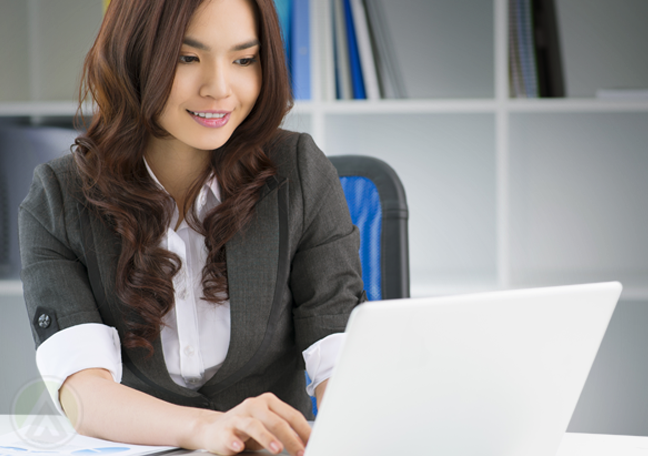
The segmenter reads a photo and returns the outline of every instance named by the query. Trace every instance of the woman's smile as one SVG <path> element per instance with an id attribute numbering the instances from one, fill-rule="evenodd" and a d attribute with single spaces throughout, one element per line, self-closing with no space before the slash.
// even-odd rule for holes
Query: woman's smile
<path id="1" fill-rule="evenodd" d="M 231 111 L 194 111 L 186 110 L 196 122 L 201 125 L 208 128 L 219 128 L 223 127 L 227 124 L 229 120 L 231 115 Z"/>

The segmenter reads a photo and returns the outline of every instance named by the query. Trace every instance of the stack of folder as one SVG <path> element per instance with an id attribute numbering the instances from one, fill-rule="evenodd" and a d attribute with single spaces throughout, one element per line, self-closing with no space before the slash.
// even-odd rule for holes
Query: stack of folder
<path id="1" fill-rule="evenodd" d="M 395 56 L 394 49 L 385 18 L 381 0 L 274 0 L 281 24 L 295 100 L 312 100 L 311 73 L 311 50 L 313 45 L 318 45 L 322 82 L 322 97 L 323 101 L 360 99 L 377 100 L 383 98 L 406 98 L 405 88 Z"/>

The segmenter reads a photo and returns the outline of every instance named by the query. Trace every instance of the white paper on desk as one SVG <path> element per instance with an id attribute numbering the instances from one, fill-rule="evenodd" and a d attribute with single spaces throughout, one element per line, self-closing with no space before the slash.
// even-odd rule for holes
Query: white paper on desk
<path id="1" fill-rule="evenodd" d="M 63 455 L 86 456 L 136 456 L 155 454 L 175 450 L 175 447 L 155 446 L 147 446 L 124 444 L 78 435 L 74 431 L 66 430 L 66 436 L 58 435 L 53 438 L 51 431 L 48 427 L 44 426 L 30 429 L 30 436 L 28 440 L 18 432 L 14 432 L 0 436 L 0 456 L 56 456 Z"/>

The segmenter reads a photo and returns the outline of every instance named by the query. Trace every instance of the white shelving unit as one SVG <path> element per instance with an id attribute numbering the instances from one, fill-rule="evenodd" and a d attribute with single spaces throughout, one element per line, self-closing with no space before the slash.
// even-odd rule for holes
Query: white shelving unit
<path id="1" fill-rule="evenodd" d="M 416 296 L 600 280 L 621 280 L 625 285 L 624 298 L 648 299 L 648 237 L 642 237 L 648 216 L 639 196 L 648 186 L 643 184 L 642 171 L 648 172 L 648 155 L 642 158 L 639 149 L 647 139 L 648 102 L 596 100 L 592 91 L 599 73 L 603 84 L 648 84 L 648 65 L 643 47 L 624 38 L 605 37 L 605 47 L 595 28 L 608 23 L 607 30 L 622 30 L 636 42 L 648 42 L 648 34 L 637 25 L 636 17 L 648 12 L 646 4 L 632 0 L 556 0 L 568 91 L 579 98 L 524 100 L 509 98 L 508 69 L 507 0 L 434 0 L 404 0 L 385 3 L 387 13 L 393 15 L 392 32 L 406 77 L 416 93 L 433 93 L 434 98 L 370 101 L 325 101 L 321 99 L 318 46 L 312 48 L 314 101 L 298 102 L 284 124 L 287 128 L 309 132 L 327 154 L 364 154 L 378 156 L 392 165 L 403 179 L 410 203 L 410 250 L 412 294 Z M 76 112 L 75 93 L 81 61 L 101 21 L 101 1 L 60 0 L 55 7 L 45 0 L 0 0 L 0 7 L 27 23 L 26 28 L 0 14 L 0 35 L 12 33 L 22 38 L 18 51 L 0 47 L 0 57 L 17 61 L 2 80 L 13 81 L 14 89 L 0 89 L 0 119 L 47 123 L 52 119 L 71 119 Z M 601 54 L 614 59 L 617 71 L 597 62 L 597 49 L 588 48 L 588 36 Z M 565 212 L 588 206 L 590 213 L 567 220 Z M 551 182 L 551 168 L 560 165 L 567 170 Z M 606 170 L 613 170 L 606 188 L 598 188 Z M 578 19 L 578 12 L 585 10 L 592 27 Z M 582 230 L 572 241 L 564 236 L 572 230 Z M 625 48 L 621 56 L 613 54 L 615 43 Z M 589 75 L 585 87 L 573 75 Z M 621 204 L 616 210 L 604 195 Z M 32 76 L 25 82 L 19 77 L 26 72 Z"/>

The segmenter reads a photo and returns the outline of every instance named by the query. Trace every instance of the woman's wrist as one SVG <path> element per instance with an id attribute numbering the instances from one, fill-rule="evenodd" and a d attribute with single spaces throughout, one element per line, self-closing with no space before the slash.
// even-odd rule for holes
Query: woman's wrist
<path id="1" fill-rule="evenodd" d="M 180 436 L 178 446 L 185 449 L 196 450 L 204 449 L 207 447 L 206 442 L 206 437 L 209 432 L 208 428 L 224 413 L 207 409 L 193 408 L 188 408 L 190 415 L 184 433 Z"/>
<path id="2" fill-rule="evenodd" d="M 321 405 L 322 400 L 324 396 L 325 392 L 329 379 L 327 379 L 323 381 L 315 388 L 315 395 L 318 409 Z"/>

